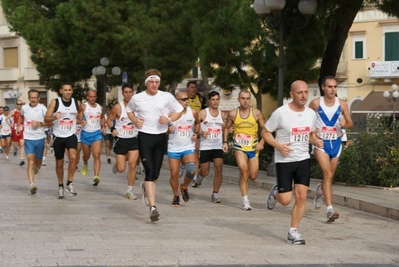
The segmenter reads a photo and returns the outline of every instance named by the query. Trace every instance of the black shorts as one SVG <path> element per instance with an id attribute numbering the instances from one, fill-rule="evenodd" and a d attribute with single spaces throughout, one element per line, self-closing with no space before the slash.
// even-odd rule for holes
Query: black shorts
<path id="1" fill-rule="evenodd" d="M 53 136 L 53 146 L 55 158 L 58 160 L 64 159 L 65 149 L 77 149 L 77 145 L 78 143 L 77 138 L 75 134 L 72 134 L 71 136 L 64 138 Z"/>
<path id="2" fill-rule="evenodd" d="M 211 150 L 200 150 L 199 155 L 199 160 L 200 164 L 206 163 L 212 161 L 217 158 L 224 158 L 224 154 L 223 150 L 219 149 L 215 149 Z"/>
<path id="3" fill-rule="evenodd" d="M 128 151 L 134 150 L 138 150 L 138 139 L 137 137 L 131 138 L 122 138 L 116 137 L 114 143 L 114 147 L 113 149 L 115 154 L 120 155 L 125 155 L 129 152 Z"/>
<path id="4" fill-rule="evenodd" d="M 310 159 L 300 161 L 287 163 L 276 163 L 276 170 L 277 178 L 278 192 L 280 193 L 291 192 L 293 188 L 292 185 L 292 181 L 294 181 L 294 184 L 301 184 L 309 187 L 310 181 Z"/>
<path id="5" fill-rule="evenodd" d="M 114 138 L 113 138 L 112 134 L 104 134 L 106 135 L 102 135 L 104 136 L 104 140 L 106 141 L 110 141 L 112 143 Z"/>

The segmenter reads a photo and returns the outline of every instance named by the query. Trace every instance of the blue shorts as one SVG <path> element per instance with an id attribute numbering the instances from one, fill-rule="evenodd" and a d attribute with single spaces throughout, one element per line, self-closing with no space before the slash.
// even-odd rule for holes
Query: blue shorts
<path id="1" fill-rule="evenodd" d="M 330 161 L 332 159 L 340 156 L 342 149 L 342 147 L 341 138 L 339 138 L 335 140 L 323 140 L 323 149 L 318 149 L 330 156 Z M 319 148 L 315 148 L 317 149 Z"/>
<path id="2" fill-rule="evenodd" d="M 35 159 L 42 160 L 43 156 L 44 147 L 45 143 L 45 138 L 37 140 L 24 140 L 25 153 L 26 155 L 33 154 L 35 155 Z"/>
<path id="3" fill-rule="evenodd" d="M 183 158 L 184 156 L 192 154 L 195 154 L 195 150 L 185 150 L 187 151 L 179 152 L 166 152 L 168 153 L 168 157 L 174 159 L 179 160 Z"/>
<path id="4" fill-rule="evenodd" d="M 81 131 L 81 143 L 86 145 L 91 146 L 93 142 L 100 141 L 104 138 L 103 137 L 101 130 L 99 130 L 94 132 L 89 132 Z"/>
<path id="5" fill-rule="evenodd" d="M 238 149 L 235 150 L 238 151 L 239 151 L 247 155 L 248 159 L 252 159 L 258 157 L 259 153 L 260 152 L 256 150 L 252 151 L 245 151 Z"/>

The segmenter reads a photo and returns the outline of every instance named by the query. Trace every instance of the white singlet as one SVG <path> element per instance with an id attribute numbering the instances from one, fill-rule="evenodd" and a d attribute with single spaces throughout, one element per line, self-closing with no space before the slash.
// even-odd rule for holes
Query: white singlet
<path id="1" fill-rule="evenodd" d="M 201 131 L 205 131 L 209 132 L 208 137 L 206 138 L 201 135 L 200 138 L 200 145 L 199 150 L 207 150 L 222 149 L 223 143 L 223 122 L 222 113 L 219 109 L 218 111 L 218 115 L 215 117 L 212 116 L 209 111 L 209 107 L 204 110 L 206 111 L 206 115 L 205 119 L 201 124 Z"/>

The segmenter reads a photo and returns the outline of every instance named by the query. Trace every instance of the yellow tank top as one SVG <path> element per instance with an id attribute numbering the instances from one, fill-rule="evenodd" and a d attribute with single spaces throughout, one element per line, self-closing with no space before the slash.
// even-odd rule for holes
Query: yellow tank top
<path id="1" fill-rule="evenodd" d="M 237 108 L 236 115 L 234 122 L 234 148 L 239 150 L 246 151 L 254 151 L 258 142 L 258 124 L 255 117 L 253 113 L 253 109 L 254 108 L 250 107 L 250 111 L 247 118 L 242 118 L 240 114 L 239 108 Z"/>
<path id="2" fill-rule="evenodd" d="M 197 95 L 196 94 L 194 98 L 189 98 L 188 103 L 188 104 L 191 108 L 199 111 L 199 109 L 200 111 L 202 106 L 200 97 Z"/>

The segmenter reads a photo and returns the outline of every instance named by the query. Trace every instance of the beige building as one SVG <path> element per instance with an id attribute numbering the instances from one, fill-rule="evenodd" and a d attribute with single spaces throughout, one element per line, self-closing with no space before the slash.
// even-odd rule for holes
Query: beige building
<path id="1" fill-rule="evenodd" d="M 56 93 L 47 91 L 43 86 L 39 84 L 39 76 L 34 64 L 30 59 L 30 51 L 24 39 L 18 36 L 10 31 L 6 20 L 0 5 L 0 89 L 0 106 L 9 106 L 11 109 L 15 107 L 16 99 L 19 98 L 24 102 L 28 102 L 28 97 L 27 92 L 31 89 L 39 89 L 41 101 L 46 105 L 51 99 L 57 97 Z"/>

